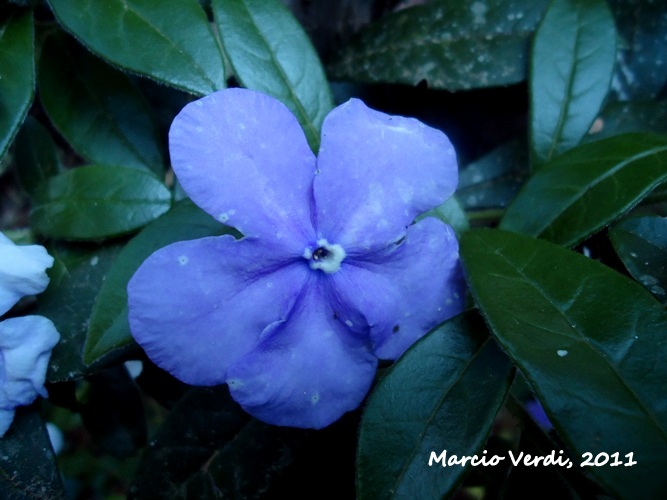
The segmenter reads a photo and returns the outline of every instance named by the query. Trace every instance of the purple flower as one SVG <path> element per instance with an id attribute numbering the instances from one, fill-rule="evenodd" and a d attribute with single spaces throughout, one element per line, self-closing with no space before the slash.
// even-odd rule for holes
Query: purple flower
<path id="1" fill-rule="evenodd" d="M 0 437 L 4 436 L 13 421 L 16 407 L 30 404 L 40 395 L 46 398 L 47 394 L 44 385 L 48 362 L 52 349 L 59 340 L 59 335 L 51 320 L 41 316 L 23 316 L 0 321 Z M 45 270 L 53 265 L 53 258 L 49 256 L 44 247 L 37 245 L 17 246 L 0 232 L 0 317 L 4 314 L 24 296 L 40 293 L 47 287 L 49 280 Z"/>
<path id="2" fill-rule="evenodd" d="M 463 310 L 464 290 L 458 260 L 458 245 L 451 227 L 430 217 L 411 225 L 416 216 L 446 201 L 458 184 L 455 152 L 444 134 L 413 119 L 384 115 L 353 99 L 333 110 L 324 121 L 318 158 L 313 155 L 297 120 L 284 105 L 272 98 L 250 90 L 230 89 L 214 93 L 184 107 L 170 129 L 170 157 L 178 179 L 193 201 L 220 221 L 236 227 L 245 235 L 239 241 L 228 235 L 181 242 L 162 248 L 145 261 L 129 283 L 129 320 L 134 337 L 154 362 L 185 382 L 198 385 L 228 384 L 233 398 L 250 414 L 270 424 L 321 429 L 360 404 L 372 383 L 378 359 L 395 359 L 432 327 Z"/>

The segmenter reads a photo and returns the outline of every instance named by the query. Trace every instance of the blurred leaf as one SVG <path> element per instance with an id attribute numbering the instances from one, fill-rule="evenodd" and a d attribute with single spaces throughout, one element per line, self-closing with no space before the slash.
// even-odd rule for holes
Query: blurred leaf
<path id="1" fill-rule="evenodd" d="M 137 0 L 47 0 L 59 22 L 93 52 L 125 70 L 131 71 L 197 95 L 205 95 L 225 87 L 225 81 L 223 57 L 212 29 L 203 10 L 196 0 L 161 0 L 157 2 Z"/>
<path id="2" fill-rule="evenodd" d="M 90 433 L 95 443 L 108 453 L 116 457 L 123 458 L 131 456 L 137 453 L 139 448 L 146 445 L 147 437 L 147 430 L 141 397 L 137 387 L 123 365 L 99 371 L 88 378 L 89 384 L 85 393 L 85 400 L 80 407 L 81 418 L 86 428 Z"/>
<path id="3" fill-rule="evenodd" d="M 550 243 L 499 230 L 480 229 L 466 232 L 461 239 L 461 254 L 473 295 L 502 347 L 529 380 L 560 436 L 564 438 L 578 459 L 584 453 L 619 453 L 621 461 L 626 462 L 626 454 L 633 453 L 638 465 L 593 467 L 585 469 L 621 498 L 633 498 L 638 490 L 649 499 L 658 496 L 667 489 L 667 478 L 663 472 L 667 464 L 667 408 L 663 394 L 664 381 L 667 377 L 666 351 L 667 311 L 638 284 L 593 260 Z"/>
<path id="4" fill-rule="evenodd" d="M 19 500 L 43 498 L 54 499 L 65 499 L 65 494 L 55 458 L 46 429 L 35 409 L 19 407 L 17 411 L 13 423 L 3 438 L 0 439 L 0 497 L 6 500 Z"/>
<path id="5" fill-rule="evenodd" d="M 667 101 L 661 101 L 655 102 L 645 101 L 643 102 L 612 102 L 605 106 L 589 133 L 583 139 L 588 142 L 628 132 L 655 132 L 667 135 Z"/>
<path id="6" fill-rule="evenodd" d="M 262 498 L 275 479 L 291 464 L 295 452 L 304 440 L 312 435 L 311 431 L 266 425 L 250 418 L 231 398 L 226 384 L 214 388 L 192 388 L 170 412 L 150 443 L 138 468 L 129 498 L 241 498 L 245 499 Z M 202 497 L 204 493 L 212 496 Z"/>
<path id="7" fill-rule="evenodd" d="M 504 208 L 512 200 L 528 173 L 528 160 L 527 147 L 524 140 L 514 139 L 503 144 L 481 158 L 469 164 L 461 170 L 456 195 L 463 208 L 467 210 L 477 210 L 493 208 Z"/>
<path id="8" fill-rule="evenodd" d="M 319 148 L 320 130 L 324 118 L 333 107 L 331 92 L 318 56 L 304 30 L 288 10 L 276 0 L 213 0 L 213 10 L 225 51 L 234 69 L 235 76 L 244 87 L 260 91 L 279 99 L 295 114 L 304 130 L 312 149 L 317 152 Z"/>
<path id="9" fill-rule="evenodd" d="M 415 219 L 415 223 L 426 217 L 434 217 L 439 219 L 453 228 L 457 235 L 459 235 L 470 228 L 465 212 L 454 195 L 442 204 L 422 214 Z"/>
<path id="10" fill-rule="evenodd" d="M 452 493 L 467 470 L 467 466 L 445 467 L 446 463 L 431 461 L 434 452 L 438 457 L 446 448 L 448 455 L 471 456 L 481 451 L 497 413 L 505 398 L 513 371 L 508 359 L 488 336 L 484 324 L 471 314 L 456 317 L 438 327 L 417 343 L 399 359 L 387 375 L 381 380 L 369 399 L 362 421 L 359 437 L 357 468 L 357 492 L 360 499 L 393 498 L 439 498 Z"/>
<path id="11" fill-rule="evenodd" d="M 331 76 L 337 79 L 358 80 L 371 83 L 382 82 L 416 85 L 424 79 L 430 88 L 445 89 L 450 91 L 513 84 L 525 79 L 529 39 L 544 11 L 548 0 L 528 2 L 517 0 L 493 0 L 469 2 L 450 2 L 441 0 L 409 8 L 385 17 L 363 29 L 343 50 L 329 68 Z"/>
<path id="12" fill-rule="evenodd" d="M 618 223 L 609 231 L 609 236 L 616 252 L 622 261 L 629 273 L 663 303 L 667 304 L 667 219 L 655 216 L 629 218 Z"/>
<path id="13" fill-rule="evenodd" d="M 608 92 L 613 71 L 616 52 L 616 36 L 614 22 L 606 0 L 552 0 L 535 34 L 531 58 L 530 95 L 530 114 L 532 162 L 535 167 L 577 145 L 593 123 Z"/>
<path id="14" fill-rule="evenodd" d="M 14 153 L 19 178 L 24 189 L 32 196 L 37 192 L 38 186 L 60 171 L 60 163 L 55 144 L 47 129 L 29 115 L 16 137 Z"/>
<path id="15" fill-rule="evenodd" d="M 4 156 L 27 113 L 33 99 L 35 86 L 34 47 L 34 32 L 32 12 L 8 6 L 0 6 L 0 160 Z"/>
<path id="16" fill-rule="evenodd" d="M 130 490 L 130 498 L 173 498 L 180 487 L 190 477 L 206 465 L 215 451 L 233 440 L 251 418 L 231 399 L 226 385 L 209 388 L 192 388 L 171 411 L 150 442 L 136 473 L 133 485 Z"/>
<path id="17" fill-rule="evenodd" d="M 61 337 L 52 354 L 47 373 L 47 381 L 52 382 L 70 380 L 81 377 L 86 371 L 82 356 L 82 350 L 93 305 L 107 273 L 120 250 L 119 246 L 109 246 L 96 250 L 75 249 L 71 250 L 67 247 L 49 247 L 49 252 L 55 259 L 55 264 L 49 271 L 51 281 L 46 291 L 38 297 L 38 314 L 45 316 L 52 320 L 60 333 Z"/>
<path id="18" fill-rule="evenodd" d="M 617 67 L 612 84 L 612 88 L 619 100 L 634 100 L 653 99 L 661 92 L 667 81 L 667 11 L 663 2 L 651 0 L 608 0 L 614 15 L 621 42 L 617 59 Z"/>
<path id="19" fill-rule="evenodd" d="M 500 224 L 501 228 L 543 238 L 565 246 L 573 246 L 627 212 L 655 187 L 667 179 L 667 137 L 650 134 L 626 134 L 582 145 L 550 161 L 531 177 L 508 208 Z"/>
<path id="20" fill-rule="evenodd" d="M 72 41 L 66 40 L 64 36 L 51 36 L 45 41 L 39 68 L 39 94 L 43 105 L 52 123 L 78 153 L 92 163 L 130 167 L 151 171 L 163 176 L 164 163 L 157 131 L 149 107 L 127 76 L 113 69 Z"/>
<path id="21" fill-rule="evenodd" d="M 265 494 L 276 480 L 295 460 L 295 452 L 309 432 L 304 430 L 266 425 L 253 419 L 240 431 L 236 438 L 214 453 L 208 464 L 192 476 L 179 488 L 180 498 L 203 498 L 196 495 L 202 485 L 211 485 L 216 495 L 208 498 L 226 499 L 231 498 L 254 499 L 265 498 Z"/>
<path id="22" fill-rule="evenodd" d="M 214 235 L 229 234 L 239 235 L 236 231 L 222 224 L 197 207 L 189 199 L 174 205 L 174 208 L 147 226 L 127 244 L 109 272 L 100 290 L 91 315 L 84 351 L 84 361 L 88 364 L 92 364 L 111 352 L 133 342 L 127 318 L 127 283 L 145 259 L 158 249 L 174 242 Z"/>
<path id="23" fill-rule="evenodd" d="M 151 174 L 131 168 L 99 166 L 85 166 L 70 170 L 49 179 L 46 184 L 42 185 L 35 197 L 35 203 L 31 216 L 31 221 L 35 231 L 54 238 L 88 240 L 112 237 L 133 231 L 152 221 L 170 209 L 171 196 L 169 190 Z"/>

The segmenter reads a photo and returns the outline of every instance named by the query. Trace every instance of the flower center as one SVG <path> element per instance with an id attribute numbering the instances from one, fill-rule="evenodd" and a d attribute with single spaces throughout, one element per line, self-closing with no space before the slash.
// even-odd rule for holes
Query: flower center
<path id="1" fill-rule="evenodd" d="M 317 241 L 317 246 L 315 250 L 310 247 L 306 248 L 303 253 L 303 257 L 309 261 L 310 268 L 314 270 L 320 270 L 326 273 L 330 274 L 339 270 L 342 262 L 346 256 L 346 252 L 340 244 L 331 244 L 325 239 L 321 239 Z"/>

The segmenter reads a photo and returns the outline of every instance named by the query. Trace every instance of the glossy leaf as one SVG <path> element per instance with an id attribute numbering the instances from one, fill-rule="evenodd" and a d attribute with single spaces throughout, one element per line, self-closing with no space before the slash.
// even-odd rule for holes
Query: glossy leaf
<path id="1" fill-rule="evenodd" d="M 608 232 L 615 250 L 630 274 L 663 303 L 667 303 L 667 219 L 656 216 L 646 216 L 626 219 L 618 223 Z"/>
<path id="2" fill-rule="evenodd" d="M 619 100 L 630 101 L 645 99 L 652 99 L 658 96 L 667 82 L 667 11 L 663 2 L 651 0 L 608 0 L 615 18 L 621 42 L 617 59 L 617 65 L 612 85 L 612 89 Z"/>
<path id="3" fill-rule="evenodd" d="M 170 208 L 171 198 L 169 190 L 151 174 L 131 168 L 98 166 L 86 166 L 73 169 L 51 178 L 40 189 L 35 198 L 35 203 L 31 216 L 32 227 L 38 232 L 54 238 L 80 240 L 93 240 L 121 235 L 138 229 L 160 216 Z"/>
<path id="4" fill-rule="evenodd" d="M 667 406 L 663 397 L 664 382 L 667 376 L 667 343 L 664 333 L 667 328 L 667 311 L 639 285 L 596 261 L 547 242 L 499 230 L 481 229 L 466 232 L 461 239 L 461 254 L 473 296 L 502 347 L 526 376 L 539 397 L 558 433 L 568 443 L 577 459 L 584 453 L 618 453 L 624 463 L 627 453 L 634 453 L 635 466 L 593 467 L 585 469 L 619 497 L 631 498 L 639 491 L 648 498 L 659 496 L 667 487 L 667 478 L 662 472 L 667 465 Z"/>
<path id="5" fill-rule="evenodd" d="M 57 174 L 60 170 L 60 162 L 54 141 L 46 128 L 29 115 L 17 136 L 15 142 L 14 153 L 17 170 L 23 188 L 32 196 L 38 191 L 38 187 L 49 178 Z"/>
<path id="6" fill-rule="evenodd" d="M 616 52 L 616 38 L 614 22 L 606 0 L 552 0 L 535 35 L 531 59 L 530 94 L 530 114 L 532 161 L 533 165 L 539 165 L 577 145 L 593 123 L 608 92 L 613 72 Z"/>
<path id="7" fill-rule="evenodd" d="M 356 80 L 373 83 L 378 82 L 400 83 L 412 85 L 425 81 L 430 88 L 458 90 L 513 84 L 525 79 L 529 39 L 544 11 L 547 0 L 524 2 L 517 0 L 488 0 L 484 2 L 433 2 L 409 8 L 383 18 L 364 29 L 343 50 L 330 67 L 331 76 L 337 79 Z"/>
<path id="8" fill-rule="evenodd" d="M 126 245 L 108 274 L 100 290 L 91 315 L 84 351 L 84 361 L 88 364 L 94 363 L 113 351 L 132 343 L 133 339 L 129 327 L 127 315 L 127 283 L 142 262 L 158 249 L 173 242 L 223 234 L 239 234 L 230 228 L 221 224 L 188 200 L 184 200 L 176 205 L 168 212 L 147 226 Z"/>
<path id="9" fill-rule="evenodd" d="M 573 246 L 630 210 L 657 185 L 667 180 L 667 137 L 649 134 L 625 134 L 580 146 L 545 164 L 524 186 L 506 212 L 500 224 L 501 228 L 543 238 L 567 246 Z"/>
<path id="10" fill-rule="evenodd" d="M 115 245 L 102 248 L 74 248 L 67 246 L 50 247 L 49 252 L 55 259 L 54 266 L 49 270 L 50 282 L 46 291 L 38 296 L 38 308 L 36 313 L 45 316 L 53 321 L 61 336 L 52 353 L 47 373 L 47 381 L 54 382 L 77 379 L 84 375 L 87 371 L 82 358 L 82 349 L 92 308 L 99 290 L 112 264 L 118 255 L 119 247 Z"/>
<path id="11" fill-rule="evenodd" d="M 205 95 L 225 87 L 223 57 L 204 12 L 196 0 L 162 0 L 158 2 L 143 0 L 106 0 L 102 2 L 95 0 L 47 0 L 58 21 L 90 50 L 123 69 L 151 78 L 163 83 L 197 95 Z"/>
<path id="12" fill-rule="evenodd" d="M 333 107 L 331 92 L 318 56 L 303 28 L 287 9 L 278 0 L 213 0 L 212 6 L 224 48 L 234 70 L 235 76 L 244 87 L 260 91 L 279 99 L 295 114 L 304 130 L 312 149 L 316 152 L 319 148 L 320 130 L 324 118 Z"/>
<path id="13" fill-rule="evenodd" d="M 446 449 L 447 457 L 479 454 L 489 433 L 496 414 L 504 400 L 513 371 L 508 359 L 487 335 L 484 324 L 470 313 L 454 318 L 435 329 L 411 348 L 379 383 L 370 398 L 363 416 L 359 438 L 357 468 L 358 497 L 362 499 L 389 498 L 440 498 L 454 491 L 467 469 L 461 466 L 451 467 L 432 458 L 434 452 L 437 458 Z"/>
<path id="14" fill-rule="evenodd" d="M 0 497 L 9 500 L 17 500 L 37 498 L 47 498 L 40 493 L 48 492 L 48 498 L 56 500 L 65 498 L 62 482 L 56 463 L 56 458 L 51 447 L 48 434 L 36 409 L 19 407 L 17 411 L 12 425 L 0 442 Z"/>
<path id="15" fill-rule="evenodd" d="M 39 92 L 42 103 L 52 123 L 79 154 L 92 163 L 130 167 L 151 171 L 160 176 L 164 171 L 160 140 L 150 109 L 141 95 L 126 75 L 113 69 L 77 44 L 63 36 L 51 36 L 46 40 L 40 61 L 39 76 Z"/>
<path id="16" fill-rule="evenodd" d="M 0 159 L 4 156 L 27 113 L 33 99 L 35 86 L 34 47 L 34 33 L 33 20 L 31 11 L 23 10 L 9 6 L 1 6 L 0 11 Z"/>

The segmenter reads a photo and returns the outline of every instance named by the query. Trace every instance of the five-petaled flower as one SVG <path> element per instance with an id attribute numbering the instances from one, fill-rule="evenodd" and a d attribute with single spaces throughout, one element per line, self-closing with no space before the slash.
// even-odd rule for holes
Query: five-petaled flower
<path id="1" fill-rule="evenodd" d="M 220 221 L 236 227 L 245 236 L 238 241 L 229 235 L 179 242 L 160 249 L 144 262 L 129 283 L 129 320 L 134 337 L 155 363 L 185 382 L 197 385 L 228 384 L 233 398 L 250 414 L 270 424 L 321 429 L 358 406 L 370 388 L 379 359 L 395 359 L 432 327 L 463 310 L 464 286 L 458 262 L 458 244 L 451 228 L 439 220 L 428 217 L 412 225 L 416 216 L 446 201 L 458 183 L 455 151 L 446 136 L 414 119 L 384 115 L 353 99 L 331 111 L 323 123 L 321 147 L 315 158 L 295 117 L 278 100 L 250 90 L 230 89 L 215 93 L 185 106 L 172 125 L 169 138 L 172 166 L 184 189 L 195 203 Z"/>
<path id="2" fill-rule="evenodd" d="M 39 395 L 47 397 L 44 385 L 46 371 L 51 351 L 59 339 L 59 335 L 53 323 L 45 317 L 33 315 L 6 319 L 0 323 L 0 437 L 4 436 L 11 424 L 14 417 L 16 407 L 31 404 Z M 41 293 L 48 286 L 49 279 L 45 271 L 53 265 L 53 258 L 49 256 L 44 247 L 38 245 L 18 246 L 0 232 L 0 317 L 25 296 Z"/>

